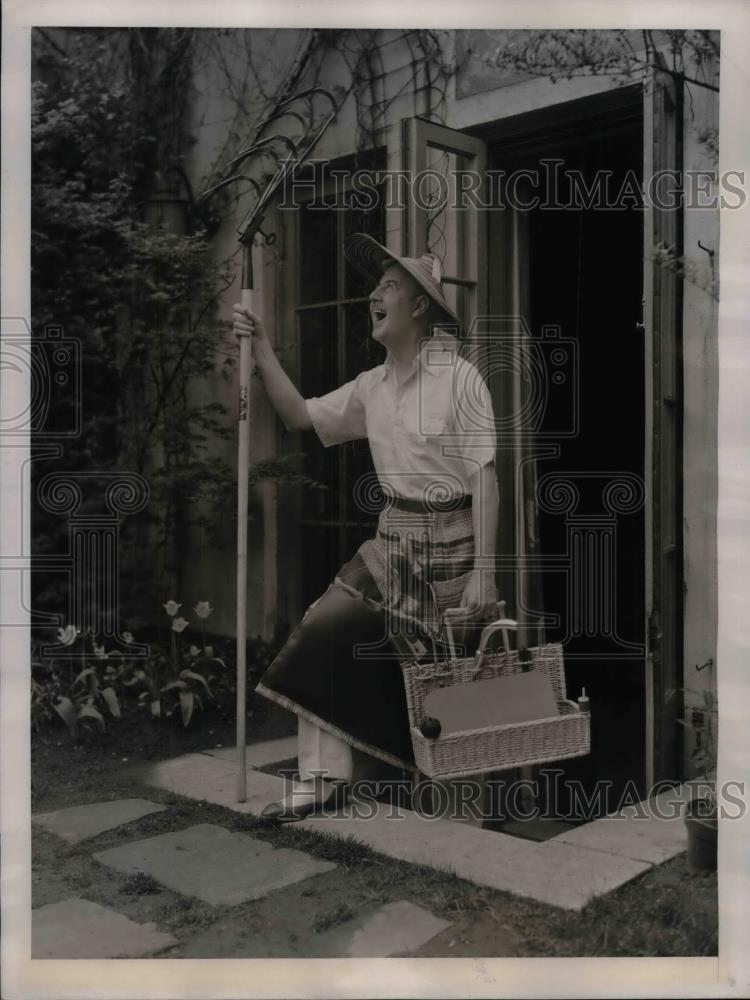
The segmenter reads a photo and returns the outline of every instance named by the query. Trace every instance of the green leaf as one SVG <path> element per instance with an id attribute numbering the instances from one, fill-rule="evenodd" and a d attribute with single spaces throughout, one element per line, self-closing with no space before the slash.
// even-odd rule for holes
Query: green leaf
<path id="1" fill-rule="evenodd" d="M 187 690 L 188 686 L 186 682 L 178 680 L 169 683 L 161 688 L 162 693 L 176 688 L 182 690 Z"/>
<path id="2" fill-rule="evenodd" d="M 63 720 L 71 733 L 74 737 L 76 731 L 77 717 L 73 703 L 67 697 L 61 697 L 57 703 L 53 707 Z"/>
<path id="3" fill-rule="evenodd" d="M 212 694 L 205 678 L 200 674 L 186 669 L 180 672 L 180 678 L 188 678 L 199 681 L 204 686 L 209 697 L 212 697 Z"/>
<path id="4" fill-rule="evenodd" d="M 188 691 L 180 691 L 180 701 L 183 725 L 187 726 L 193 713 L 194 705 L 194 697 L 192 692 Z"/>
<path id="5" fill-rule="evenodd" d="M 105 722 L 103 717 L 99 711 L 89 704 L 87 704 L 80 707 L 78 711 L 78 718 L 94 718 L 101 726 L 103 730 L 105 727 Z"/>
<path id="6" fill-rule="evenodd" d="M 105 701 L 111 713 L 115 717 L 120 718 L 121 714 L 119 702 L 116 694 L 113 688 L 108 687 L 101 690 L 101 696 Z"/>
<path id="7" fill-rule="evenodd" d="M 86 668 L 77 676 L 73 682 L 73 688 L 80 684 L 85 677 L 96 673 L 93 668 Z"/>
<path id="8" fill-rule="evenodd" d="M 219 663 L 222 667 L 226 668 L 226 665 L 223 660 L 217 657 L 212 657 L 209 662 L 215 662 Z"/>

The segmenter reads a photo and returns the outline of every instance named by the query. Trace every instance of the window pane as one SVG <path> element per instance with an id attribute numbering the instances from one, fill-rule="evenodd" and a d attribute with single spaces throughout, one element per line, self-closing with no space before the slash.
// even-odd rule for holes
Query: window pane
<path id="1" fill-rule="evenodd" d="M 300 303 L 306 304 L 336 300 L 337 277 L 336 214 L 333 210 L 301 208 L 299 213 L 300 241 L 299 271 Z"/>
<path id="2" fill-rule="evenodd" d="M 372 323 L 370 318 L 368 302 L 363 302 L 344 306 L 344 348 L 345 380 L 353 378 L 360 372 L 382 363 L 385 358 L 385 348 L 372 338 Z"/>
<path id="3" fill-rule="evenodd" d="M 456 203 L 456 175 L 467 169 L 468 162 L 466 158 L 429 145 L 426 152 L 426 169 L 420 182 L 418 197 L 425 207 L 427 219 L 427 247 L 441 259 L 443 274 L 463 278 L 471 277 L 466 271 L 466 232 L 468 221 L 468 212 L 461 210 L 451 210 L 451 206 Z"/>
<path id="4" fill-rule="evenodd" d="M 365 302 L 344 306 L 345 328 L 345 365 L 346 379 L 354 378 L 360 372 L 381 364 L 385 357 L 385 349 L 372 338 L 368 304 Z M 371 496 L 372 490 L 366 488 L 366 484 L 371 483 L 374 472 L 369 444 L 365 441 L 358 441 L 344 446 L 345 478 L 346 485 L 344 502 L 347 508 L 346 520 L 375 525 L 376 516 L 368 502 L 364 510 L 357 501 L 360 491 L 356 486 L 359 482 L 366 496 Z"/>
<path id="5" fill-rule="evenodd" d="M 470 300 L 470 296 L 468 291 L 465 286 L 454 285 L 446 280 L 443 284 L 443 290 L 446 301 L 461 320 L 467 330 L 470 328 L 474 317 L 468 314 L 468 307 Z M 455 331 L 450 329 L 447 331 L 455 335 Z"/>
<path id="6" fill-rule="evenodd" d="M 337 379 L 338 363 L 336 312 L 335 306 L 299 312 L 300 376 L 300 391 L 304 398 L 323 395 L 337 387 L 341 382 Z M 304 471 L 309 478 L 324 485 L 326 489 L 303 488 L 303 518 L 326 519 L 337 517 L 339 512 L 338 484 L 340 473 L 340 453 L 338 448 L 324 448 L 315 435 L 311 433 L 305 441 Z"/>
<path id="7" fill-rule="evenodd" d="M 378 190 L 377 204 L 368 211 L 353 209 L 346 212 L 344 222 L 344 229 L 345 235 L 359 232 L 368 234 L 382 244 L 385 240 L 385 217 L 383 201 L 384 190 L 382 186 Z M 355 269 L 346 260 L 344 279 L 344 298 L 355 298 L 368 296 L 375 284 Z"/>
<path id="8" fill-rule="evenodd" d="M 337 332 L 337 311 L 335 306 L 307 310 L 301 309 L 298 314 L 299 321 L 300 391 L 305 398 L 320 395 L 337 387 L 338 359 Z"/>
<path id="9" fill-rule="evenodd" d="M 339 557 L 339 527 L 306 527 L 300 533 L 301 540 L 300 567 L 305 569 L 300 575 L 302 582 L 302 597 L 304 606 L 308 606 L 321 595 L 332 581 L 342 562 Z"/>

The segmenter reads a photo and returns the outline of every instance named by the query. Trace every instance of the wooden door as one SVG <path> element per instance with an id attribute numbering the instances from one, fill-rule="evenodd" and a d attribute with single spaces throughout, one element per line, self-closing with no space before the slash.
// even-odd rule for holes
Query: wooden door
<path id="1" fill-rule="evenodd" d="M 683 419 L 681 334 L 681 281 L 674 266 L 664 265 L 659 249 L 666 248 L 677 258 L 682 254 L 682 207 L 669 208 L 664 194 L 670 183 L 666 171 L 682 171 L 682 84 L 665 71 L 657 68 L 649 73 L 644 85 L 644 190 L 662 191 L 659 205 L 646 196 L 644 215 L 644 314 L 646 399 L 645 470 L 647 504 L 646 517 L 646 691 L 647 712 L 646 739 L 647 782 L 680 777 L 682 752 L 681 731 L 676 721 L 682 714 L 679 690 L 683 683 L 683 628 L 682 481 L 682 427 Z M 660 172 L 665 180 L 654 186 L 653 181 Z"/>
<path id="2" fill-rule="evenodd" d="M 418 117 L 403 121 L 402 161 L 410 186 L 401 225 L 401 253 L 412 257 L 433 251 L 441 260 L 443 265 L 443 283 L 446 299 L 462 318 L 468 330 L 476 318 L 486 313 L 486 222 L 481 208 L 486 180 L 486 145 L 482 140 Z M 478 180 L 470 196 L 465 183 L 461 194 L 462 177 L 470 174 Z"/>

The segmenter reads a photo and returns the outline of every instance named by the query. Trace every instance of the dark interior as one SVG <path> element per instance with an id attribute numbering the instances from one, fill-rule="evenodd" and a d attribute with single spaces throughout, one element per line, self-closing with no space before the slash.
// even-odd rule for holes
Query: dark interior
<path id="1" fill-rule="evenodd" d="M 578 348 L 580 417 L 576 435 L 559 437 L 559 456 L 538 461 L 538 479 L 548 474 L 569 475 L 581 492 L 577 509 L 564 514 L 539 511 L 539 548 L 543 556 L 568 554 L 573 517 L 581 517 L 578 536 L 593 546 L 600 544 L 608 511 L 602 500 L 602 487 L 622 472 L 644 477 L 644 341 L 640 328 L 642 283 L 642 211 L 630 206 L 622 210 L 580 209 L 537 209 L 530 212 L 528 271 L 531 307 L 527 320 L 533 337 L 541 338 L 543 326 L 556 325 L 564 338 L 574 338 Z M 571 613 L 571 583 L 559 569 L 542 570 L 543 612 L 558 616 L 558 624 L 547 627 L 546 640 L 564 642 L 568 696 L 575 700 L 585 685 L 592 707 L 592 746 L 590 756 L 548 766 L 562 769 L 555 802 L 544 803 L 553 811 L 570 814 L 572 804 L 565 790 L 565 781 L 580 781 L 584 794 L 591 797 L 596 781 L 613 783 L 597 814 L 611 810 L 630 781 L 645 795 L 645 702 L 643 653 L 626 645 L 641 646 L 644 640 L 644 512 L 642 504 L 635 513 L 617 513 L 612 557 L 614 590 L 613 619 L 602 623 L 602 614 Z M 568 117 L 556 139 L 553 128 L 545 127 L 544 136 L 520 135 L 491 145 L 491 161 L 494 169 L 539 168 L 541 157 L 564 159 L 560 171 L 579 170 L 587 183 L 598 169 L 612 171 L 611 187 L 615 192 L 629 169 L 640 179 L 642 172 L 641 118 L 626 110 L 608 123 L 600 116 L 595 124 Z M 551 392 L 540 426 L 546 442 L 555 442 L 555 429 L 568 426 L 568 400 Z M 587 593 L 596 598 L 597 581 L 590 567 L 584 570 Z M 602 627 L 587 635 L 585 624 L 597 617 Z M 582 570 L 585 558 L 580 552 L 575 557 Z"/>

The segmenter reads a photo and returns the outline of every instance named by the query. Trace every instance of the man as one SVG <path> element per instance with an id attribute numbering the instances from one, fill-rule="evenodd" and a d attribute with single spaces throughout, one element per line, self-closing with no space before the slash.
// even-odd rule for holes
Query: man
<path id="1" fill-rule="evenodd" d="M 364 437 L 369 440 L 374 467 L 387 504 L 380 514 L 376 537 L 364 543 L 323 595 L 310 608 L 258 685 L 257 691 L 297 714 L 299 779 L 287 797 L 263 810 L 266 819 L 287 821 L 301 818 L 336 796 L 337 784 L 352 778 L 352 749 L 401 767 L 413 766 L 403 684 L 395 650 L 414 649 L 432 636 L 446 613 L 466 622 L 482 622 L 494 616 L 497 598 L 494 577 L 494 550 L 497 525 L 498 493 L 494 467 L 494 421 L 489 391 L 474 365 L 459 357 L 455 338 L 434 332 L 442 326 L 460 330 L 460 320 L 447 303 L 441 286 L 439 261 L 432 255 L 402 259 L 365 234 L 354 234 L 344 246 L 349 261 L 377 284 L 370 296 L 372 336 L 386 348 L 386 360 L 324 396 L 305 400 L 280 366 L 259 317 L 235 305 L 235 332 L 252 336 L 253 354 L 271 401 L 288 430 L 314 429 L 325 447 Z"/>

